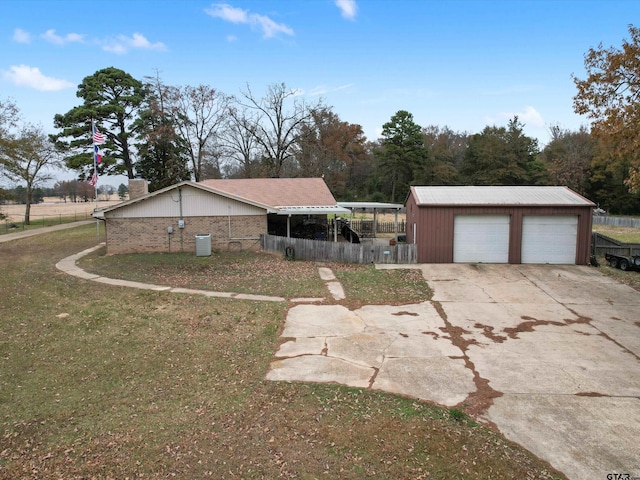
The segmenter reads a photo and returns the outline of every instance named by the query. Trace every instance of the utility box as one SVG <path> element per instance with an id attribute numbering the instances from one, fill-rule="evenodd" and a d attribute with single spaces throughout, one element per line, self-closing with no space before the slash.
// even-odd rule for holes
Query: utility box
<path id="1" fill-rule="evenodd" d="M 197 234 L 195 237 L 196 256 L 200 257 L 211 256 L 211 234 Z"/>

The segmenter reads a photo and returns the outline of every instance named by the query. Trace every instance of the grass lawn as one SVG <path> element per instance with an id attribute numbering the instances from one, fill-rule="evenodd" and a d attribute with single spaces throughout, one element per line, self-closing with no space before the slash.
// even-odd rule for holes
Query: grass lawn
<path id="1" fill-rule="evenodd" d="M 448 479 L 565 478 L 531 455 L 486 427 L 477 425 L 460 412 L 380 392 L 328 385 L 264 381 L 286 313 L 287 303 L 255 302 L 126 289 L 82 280 L 56 271 L 55 262 L 95 244 L 95 226 L 89 225 L 0 244 L 0 479 L 16 479 L 235 478 Z M 215 289 L 230 285 L 256 293 L 285 295 L 326 296 L 314 263 L 288 261 L 269 255 L 218 255 L 206 260 L 192 256 L 171 255 L 102 257 L 98 254 L 86 259 L 86 267 L 135 279 Z M 425 284 L 410 271 L 375 271 L 369 266 L 332 266 L 355 303 L 394 300 L 402 303 L 429 297 Z"/>
<path id="2" fill-rule="evenodd" d="M 16 221 L 0 220 L 0 235 L 38 229 L 58 225 L 74 222 L 81 220 L 87 220 L 92 217 L 85 215 L 64 216 L 60 215 L 58 216 L 37 217 L 31 216 L 29 225 L 25 225 L 23 221 Z"/>
<path id="3" fill-rule="evenodd" d="M 625 243 L 640 243 L 640 229 L 629 227 L 619 227 L 597 224 L 593 224 L 592 231 L 615 239 Z"/>

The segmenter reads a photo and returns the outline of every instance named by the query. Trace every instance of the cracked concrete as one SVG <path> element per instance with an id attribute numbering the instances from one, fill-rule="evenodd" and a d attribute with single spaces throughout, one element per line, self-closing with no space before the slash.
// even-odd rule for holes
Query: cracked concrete
<path id="1" fill-rule="evenodd" d="M 548 462 L 572 479 L 606 478 L 609 473 L 627 473 L 631 479 L 640 475 L 640 294 L 586 267 L 556 266 L 439 264 L 418 266 L 435 294 L 431 300 L 419 304 L 396 306 L 365 306 L 352 312 L 342 305 L 313 305 L 324 298 L 293 298 L 282 334 L 282 342 L 266 376 L 269 380 L 328 382 L 392 392 L 448 406 L 459 406 Z M 84 279 L 134 288 L 262 301 L 286 301 L 282 298 L 176 288 L 111 279 L 82 271 L 74 262 L 93 248 L 59 261 L 56 268 Z M 318 271 L 334 300 L 344 299 L 344 291 L 329 268 Z M 382 265 L 378 268 L 403 268 L 407 266 Z"/>
<path id="2" fill-rule="evenodd" d="M 640 320 L 640 293 L 605 277 L 589 267 L 559 266 L 442 264 L 418 266 L 435 294 L 429 302 L 399 306 L 365 306 L 352 312 L 341 305 L 296 305 L 290 309 L 282 334 L 283 340 L 266 378 L 273 380 L 331 382 L 398 393 L 452 407 L 459 406 L 542 458 L 572 479 L 605 478 L 608 473 L 618 472 L 640 477 Z M 335 280 L 331 272 L 318 272 L 328 285 Z M 398 268 L 402 266 L 382 265 L 378 268 Z"/>

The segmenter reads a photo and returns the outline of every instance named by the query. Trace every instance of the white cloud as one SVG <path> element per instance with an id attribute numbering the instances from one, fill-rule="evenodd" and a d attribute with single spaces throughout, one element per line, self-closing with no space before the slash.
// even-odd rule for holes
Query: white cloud
<path id="1" fill-rule="evenodd" d="M 527 105 L 523 112 L 516 114 L 521 121 L 525 124 L 534 127 L 544 127 L 545 123 L 541 114 L 533 107 Z"/>
<path id="2" fill-rule="evenodd" d="M 17 27 L 14 31 L 13 37 L 12 37 L 15 42 L 20 43 L 28 44 L 31 40 L 31 36 L 30 33 L 23 30 Z"/>
<path id="3" fill-rule="evenodd" d="M 335 5 L 340 9 L 342 17 L 347 19 L 352 20 L 356 17 L 357 13 L 357 5 L 355 0 L 335 0 Z"/>
<path id="4" fill-rule="evenodd" d="M 346 84 L 335 87 L 331 87 L 323 85 L 317 86 L 311 89 L 307 94 L 310 96 L 321 96 L 330 93 L 350 88 L 355 84 L 351 83 L 350 84 Z"/>
<path id="5" fill-rule="evenodd" d="M 80 34 L 74 33 L 70 33 L 64 36 L 64 37 L 56 34 L 54 29 L 48 29 L 41 37 L 49 42 L 58 45 L 63 45 L 68 43 L 77 42 L 83 42 L 84 36 Z"/>
<path id="6" fill-rule="evenodd" d="M 57 91 L 75 87 L 74 84 L 65 80 L 48 77 L 42 74 L 38 68 L 25 65 L 19 65 L 17 66 L 11 66 L 9 71 L 2 72 L 4 78 L 19 86 L 23 86 L 35 89 L 41 91 Z"/>
<path id="7" fill-rule="evenodd" d="M 294 30 L 282 23 L 278 23 L 274 21 L 268 16 L 252 13 L 247 10 L 240 9 L 224 3 L 213 4 L 211 8 L 204 9 L 207 14 L 215 18 L 219 18 L 225 21 L 236 24 L 247 24 L 253 28 L 257 28 L 261 30 L 263 34 L 263 38 L 271 38 L 276 36 L 280 33 L 291 36 L 294 35 Z"/>
<path id="8" fill-rule="evenodd" d="M 166 46 L 161 42 L 152 43 L 143 35 L 139 33 L 135 33 L 130 37 L 123 35 L 119 35 L 117 38 L 106 41 L 103 45 L 103 50 L 113 53 L 120 54 L 126 53 L 131 49 L 140 49 L 162 51 L 166 51 Z"/>
<path id="9" fill-rule="evenodd" d="M 534 107 L 526 106 L 522 112 L 502 112 L 495 116 L 486 116 L 484 119 L 487 125 L 493 125 L 505 123 L 517 116 L 519 121 L 523 124 L 528 127 L 541 128 L 546 126 L 542 116 Z"/>
<path id="10" fill-rule="evenodd" d="M 215 18 L 220 18 L 228 22 L 244 24 L 249 23 L 248 11 L 225 4 L 215 4 L 210 8 L 205 10 L 206 13 Z"/>

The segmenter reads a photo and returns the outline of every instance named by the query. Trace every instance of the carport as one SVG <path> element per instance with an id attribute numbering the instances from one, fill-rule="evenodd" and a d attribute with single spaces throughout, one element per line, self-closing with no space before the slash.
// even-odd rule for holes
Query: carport
<path id="1" fill-rule="evenodd" d="M 418 245 L 418 263 L 473 263 L 588 264 L 589 259 L 593 203 L 567 187 L 549 186 L 481 186 L 428 187 L 412 186 L 406 203 L 407 225 L 407 241 Z"/>
<path id="2" fill-rule="evenodd" d="M 373 236 L 375 237 L 377 233 L 376 229 L 378 221 L 378 213 L 381 211 L 394 211 L 394 237 L 397 241 L 398 235 L 398 214 L 405 206 L 401 204 L 378 202 L 338 202 L 338 206 L 348 209 L 350 213 L 351 220 L 353 220 L 354 211 L 360 210 L 365 211 L 373 211 Z"/>

